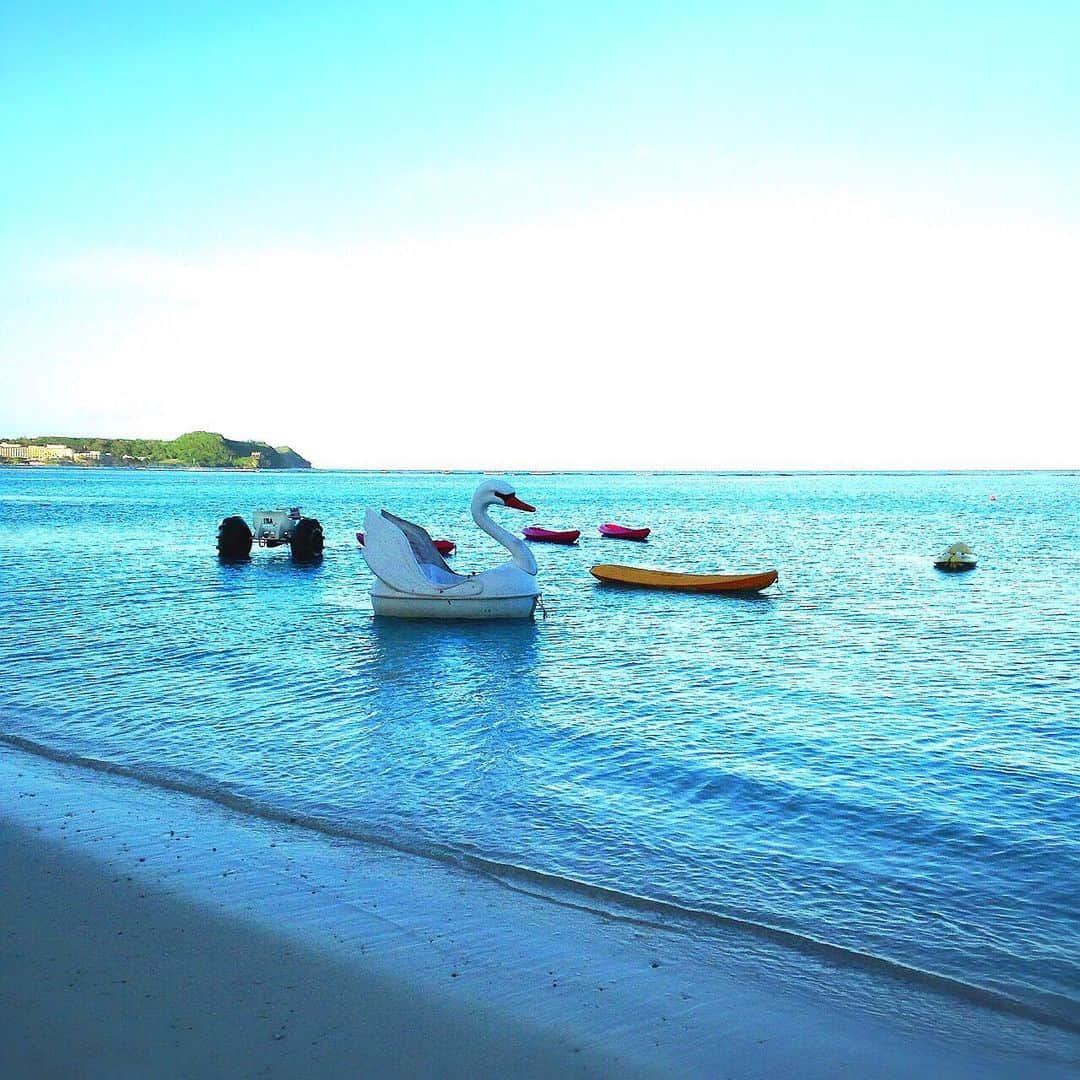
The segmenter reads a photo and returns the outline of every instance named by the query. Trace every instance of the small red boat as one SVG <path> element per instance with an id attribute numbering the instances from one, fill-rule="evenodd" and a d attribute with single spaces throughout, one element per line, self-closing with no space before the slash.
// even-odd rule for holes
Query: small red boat
<path id="1" fill-rule="evenodd" d="M 437 539 L 432 541 L 439 554 L 445 556 L 452 555 L 456 549 L 456 543 L 443 539 Z M 359 544 L 363 546 L 365 542 L 364 532 L 357 531 L 356 537 Z"/>
<path id="2" fill-rule="evenodd" d="M 528 539 L 534 541 L 568 545 L 576 542 L 580 535 L 580 530 L 571 530 L 559 531 L 530 526 L 523 529 L 522 534 Z"/>
<path id="3" fill-rule="evenodd" d="M 606 523 L 599 526 L 599 532 L 604 537 L 628 540 L 643 541 L 650 535 L 650 528 L 631 528 L 612 523 Z"/>

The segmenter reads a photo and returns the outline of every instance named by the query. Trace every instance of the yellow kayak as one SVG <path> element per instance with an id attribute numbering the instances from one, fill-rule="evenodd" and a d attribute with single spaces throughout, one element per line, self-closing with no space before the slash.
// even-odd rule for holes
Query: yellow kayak
<path id="1" fill-rule="evenodd" d="M 591 574 L 602 582 L 658 589 L 703 593 L 723 593 L 756 592 L 766 588 L 778 580 L 778 573 L 776 569 L 754 574 L 697 574 L 673 572 L 613 564 L 601 564 L 590 567 Z"/>

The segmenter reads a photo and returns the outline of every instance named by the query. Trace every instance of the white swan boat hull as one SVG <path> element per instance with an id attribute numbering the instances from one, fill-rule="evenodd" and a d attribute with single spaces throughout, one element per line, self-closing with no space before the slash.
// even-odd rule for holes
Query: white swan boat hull
<path id="1" fill-rule="evenodd" d="M 401 618 L 449 620 L 502 619 L 532 619 L 538 600 L 537 595 L 472 597 L 420 596 L 399 592 L 380 582 L 370 591 L 374 615 Z"/>

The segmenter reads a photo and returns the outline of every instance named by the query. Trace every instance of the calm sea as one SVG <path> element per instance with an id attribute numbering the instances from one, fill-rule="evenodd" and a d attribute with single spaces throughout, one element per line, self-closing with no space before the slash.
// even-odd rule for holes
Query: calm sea
<path id="1" fill-rule="evenodd" d="M 518 475 L 517 490 L 538 514 L 494 513 L 515 529 L 528 523 L 584 529 L 579 548 L 535 547 L 547 616 L 531 624 L 408 624 L 372 618 L 368 574 L 354 538 L 366 504 L 389 508 L 458 543 L 455 567 L 482 570 L 505 556 L 467 515 L 476 476 L 336 473 L 258 474 L 4 469 L 0 477 L 0 732 L 64 753 L 122 765 L 139 775 L 354 837 L 366 837 L 597 896 L 642 898 L 670 912 L 770 928 L 1005 995 L 1051 1018 L 1080 1017 L 1080 477 L 1076 474 L 768 475 Z M 214 553 L 215 526 L 224 515 L 298 503 L 324 523 L 328 546 L 321 566 L 294 566 L 287 551 L 256 551 L 246 566 L 220 566 Z M 697 597 L 601 588 L 586 569 L 606 560 L 712 572 L 780 568 L 780 586 L 756 598 Z M 954 540 L 967 540 L 982 557 L 974 573 L 954 577 L 934 571 L 930 556 Z M 604 520 L 654 527 L 646 546 L 601 540 L 594 527 Z"/>

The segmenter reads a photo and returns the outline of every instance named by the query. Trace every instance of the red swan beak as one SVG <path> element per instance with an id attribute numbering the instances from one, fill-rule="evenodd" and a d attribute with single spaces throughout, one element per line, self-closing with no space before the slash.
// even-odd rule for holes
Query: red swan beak
<path id="1" fill-rule="evenodd" d="M 508 507 L 528 512 L 535 512 L 535 507 L 520 500 L 514 493 L 504 494 L 496 492 L 497 497 Z"/>

